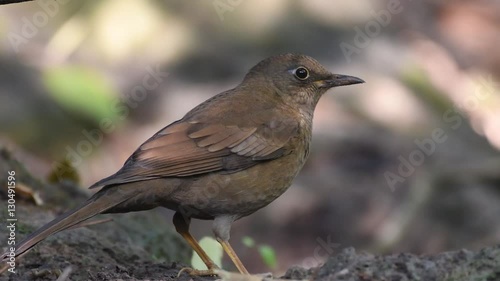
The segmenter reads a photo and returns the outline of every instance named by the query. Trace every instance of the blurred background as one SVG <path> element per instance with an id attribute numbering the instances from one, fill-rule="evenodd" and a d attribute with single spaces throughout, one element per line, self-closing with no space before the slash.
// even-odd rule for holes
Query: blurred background
<path id="1" fill-rule="evenodd" d="M 136 148 L 158 130 L 181 117 L 191 108 L 213 95 L 236 86 L 250 67 L 266 57 L 287 52 L 303 53 L 315 58 L 333 72 L 361 77 L 367 84 L 335 89 L 322 98 L 315 112 L 313 141 L 310 158 L 291 188 L 282 196 L 267 207 L 233 225 L 232 244 L 251 272 L 282 271 L 294 264 L 309 267 L 319 264 L 329 255 L 349 246 L 375 253 L 395 253 L 405 251 L 421 254 L 464 248 L 476 249 L 500 243 L 500 95 L 498 82 L 500 74 L 500 2 L 483 0 L 469 1 L 335 1 L 317 0 L 285 1 L 134 1 L 130 0 L 74 1 L 40 1 L 0 7 L 0 146 L 7 147 L 35 175 L 50 182 L 76 180 L 83 189 L 96 181 L 117 171 Z M 211 222 L 194 221 L 192 228 L 196 237 L 211 236 Z M 266 260 L 259 252 L 275 252 L 276 259 Z M 158 210 L 167 220 L 171 221 L 172 211 Z"/>

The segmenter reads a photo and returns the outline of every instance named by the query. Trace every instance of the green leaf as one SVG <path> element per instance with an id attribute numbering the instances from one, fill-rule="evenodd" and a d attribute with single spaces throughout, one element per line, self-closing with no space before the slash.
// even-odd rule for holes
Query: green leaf
<path id="1" fill-rule="evenodd" d="M 264 262 L 268 267 L 272 269 L 276 267 L 277 265 L 277 260 L 275 252 L 273 248 L 267 245 L 262 245 L 258 247 L 258 250 Z"/>
<path id="2" fill-rule="evenodd" d="M 222 265 L 223 250 L 221 245 L 214 239 L 210 237 L 203 237 L 199 242 L 200 245 L 205 251 L 215 264 L 222 268 L 221 263 Z M 193 251 L 193 255 L 191 261 L 191 266 L 195 269 L 205 269 L 206 266 L 196 252 Z"/>
<path id="3" fill-rule="evenodd" d="M 49 92 L 54 99 L 63 109 L 81 119 L 91 121 L 98 125 L 103 119 L 108 118 L 112 121 L 116 121 L 119 113 L 113 109 L 113 104 L 119 97 L 109 82 L 95 70 L 79 66 L 64 66 L 47 70 L 43 76 L 44 83 Z"/>
<path id="4" fill-rule="evenodd" d="M 244 236 L 242 239 L 242 243 L 247 247 L 249 248 L 253 248 L 255 246 L 255 242 L 252 238 L 248 236 Z"/>

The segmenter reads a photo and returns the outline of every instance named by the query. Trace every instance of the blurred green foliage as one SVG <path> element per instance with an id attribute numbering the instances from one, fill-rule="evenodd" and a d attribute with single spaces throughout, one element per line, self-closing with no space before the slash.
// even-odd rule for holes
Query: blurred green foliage
<path id="1" fill-rule="evenodd" d="M 45 70 L 43 80 L 49 92 L 57 103 L 68 113 L 79 119 L 90 122 L 94 125 L 98 125 L 101 120 L 108 118 L 115 122 L 118 118 L 118 112 L 112 110 L 112 104 L 119 96 L 107 80 L 95 70 L 81 66 L 65 66 Z"/>
<path id="2" fill-rule="evenodd" d="M 207 254 L 217 266 L 222 267 L 223 250 L 221 245 L 217 241 L 211 237 L 203 237 L 199 242 L 200 246 L 204 249 Z M 202 269 L 206 268 L 206 266 L 196 252 L 193 251 L 191 262 L 192 267 L 196 269 Z"/>
<path id="3" fill-rule="evenodd" d="M 58 162 L 58 165 L 53 165 L 53 168 L 47 177 L 47 181 L 50 183 L 57 183 L 66 180 L 76 183 L 80 183 L 80 175 L 79 175 L 77 170 L 73 167 L 68 159 L 65 158 Z"/>
<path id="4" fill-rule="evenodd" d="M 253 238 L 246 236 L 242 238 L 242 242 L 246 247 L 251 248 L 255 246 L 255 242 Z"/>
<path id="5" fill-rule="evenodd" d="M 242 238 L 242 243 L 249 248 L 253 248 L 257 246 L 257 249 L 262 259 L 262 260 L 266 265 L 267 266 L 272 269 L 276 268 L 277 264 L 277 259 L 275 250 L 270 246 L 268 245 L 257 245 L 254 239 L 248 236 L 246 236 Z"/>
<path id="6" fill-rule="evenodd" d="M 424 103 L 429 107 L 427 108 L 433 108 L 437 113 L 441 113 L 445 111 L 451 107 L 450 101 L 446 97 L 442 92 L 437 89 L 429 78 L 427 73 L 422 69 L 415 65 L 416 66 L 408 67 L 401 75 L 401 79 L 404 84 L 414 93 L 416 97 L 422 99 Z"/>
<path id="7" fill-rule="evenodd" d="M 267 245 L 260 245 L 258 248 L 258 250 L 264 262 L 268 267 L 272 269 L 276 268 L 277 264 L 277 259 L 276 254 L 273 248 Z"/>

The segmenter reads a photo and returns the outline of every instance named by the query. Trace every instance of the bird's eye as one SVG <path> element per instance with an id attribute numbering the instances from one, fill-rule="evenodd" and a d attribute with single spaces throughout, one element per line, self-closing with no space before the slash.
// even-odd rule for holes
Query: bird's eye
<path id="1" fill-rule="evenodd" d="M 308 78 L 309 76 L 309 72 L 306 68 L 302 67 L 300 67 L 295 70 L 294 75 L 300 80 L 304 80 Z"/>

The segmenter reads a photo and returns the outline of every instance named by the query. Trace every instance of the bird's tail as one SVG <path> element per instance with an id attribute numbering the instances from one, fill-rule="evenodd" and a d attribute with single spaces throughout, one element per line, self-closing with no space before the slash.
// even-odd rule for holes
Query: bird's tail
<path id="1" fill-rule="evenodd" d="M 80 206 L 65 213 L 43 226 L 27 237 L 18 244 L 15 245 L 15 257 L 19 256 L 49 236 L 56 233 L 76 225 L 98 214 L 103 213 L 117 205 L 122 203 L 135 196 L 138 193 L 131 189 L 125 190 L 119 187 L 115 186 L 112 188 L 104 188 L 90 198 Z M 0 261 L 4 261 L 13 254 L 8 251 L 0 256 Z"/>

